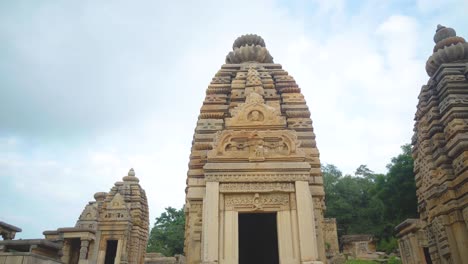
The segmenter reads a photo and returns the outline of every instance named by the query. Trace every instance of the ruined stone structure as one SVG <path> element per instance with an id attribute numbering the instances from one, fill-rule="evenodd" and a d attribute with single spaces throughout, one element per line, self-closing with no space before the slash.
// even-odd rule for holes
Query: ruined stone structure
<path id="1" fill-rule="evenodd" d="M 93 263 L 102 264 L 115 263 L 142 264 L 144 261 L 149 232 L 149 219 L 147 199 L 145 192 L 141 187 L 133 169 L 127 175 L 123 177 L 123 181 L 116 182 L 109 193 L 99 192 L 94 195 L 95 201 L 89 202 L 85 207 L 74 228 L 60 228 L 54 231 L 44 231 L 45 238 L 62 244 L 62 261 L 66 263 L 89 264 Z"/>
<path id="2" fill-rule="evenodd" d="M 327 258 L 331 257 L 337 254 L 339 254 L 340 250 L 339 251 L 338 236 L 337 229 L 336 218 L 324 218 L 323 227 L 325 246 L 325 247 Z"/>
<path id="3" fill-rule="evenodd" d="M 355 259 L 363 259 L 361 260 L 369 259 L 369 260 L 373 259 L 377 259 L 378 257 L 376 253 L 376 241 L 372 235 L 364 234 L 357 234 L 355 235 L 343 235 L 340 240 L 343 249 L 342 250 L 343 254 L 350 256 Z"/>
<path id="4" fill-rule="evenodd" d="M 190 158 L 186 194 L 186 217 L 185 250 L 187 263 L 317 263 L 325 260 L 325 247 L 323 229 L 324 194 L 319 157 L 309 111 L 300 89 L 293 78 L 279 64 L 275 64 L 262 38 L 256 35 L 245 35 L 238 38 L 226 58 L 226 62 L 216 74 L 207 90 L 195 131 Z"/>
<path id="5" fill-rule="evenodd" d="M 401 225 L 397 229 L 402 257 L 405 263 L 426 263 L 425 261 L 435 263 L 468 263 L 468 165 L 468 44 L 463 38 L 456 36 L 455 30 L 438 25 L 434 39 L 435 43 L 434 52 L 429 58 L 426 65 L 426 70 L 430 78 L 427 84 L 422 87 L 415 117 L 415 133 L 412 141 L 415 173 L 420 220 L 416 223 Z M 422 255 L 421 249 L 427 258 L 420 262 L 416 262 L 408 256 Z M 411 236 L 416 236 L 419 249 L 415 250 L 415 240 Z"/>

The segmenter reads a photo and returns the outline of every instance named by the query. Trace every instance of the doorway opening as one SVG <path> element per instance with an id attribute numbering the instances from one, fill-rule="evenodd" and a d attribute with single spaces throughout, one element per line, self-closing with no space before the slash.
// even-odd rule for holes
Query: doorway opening
<path id="1" fill-rule="evenodd" d="M 239 213 L 239 264 L 279 264 L 279 262 L 277 228 L 277 220 L 276 213 L 244 213 L 246 214 Z"/>
<path id="2" fill-rule="evenodd" d="M 79 263 L 79 259 L 81 242 L 79 238 L 74 238 L 69 240 L 70 249 L 69 250 L 69 262 L 67 263 L 73 264 L 77 264 Z"/>
<path id="3" fill-rule="evenodd" d="M 105 264 L 114 264 L 116 256 L 117 250 L 118 240 L 107 240 L 106 252 L 105 257 Z"/>
<path id="4" fill-rule="evenodd" d="M 432 261 L 430 256 L 429 249 L 428 247 L 423 247 L 423 250 L 425 258 L 427 264 L 432 264 Z"/>

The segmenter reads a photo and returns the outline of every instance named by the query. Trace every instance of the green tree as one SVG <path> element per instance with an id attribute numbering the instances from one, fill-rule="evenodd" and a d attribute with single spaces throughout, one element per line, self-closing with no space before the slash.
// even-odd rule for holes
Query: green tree
<path id="1" fill-rule="evenodd" d="M 360 165 L 356 170 L 353 176 L 349 175 L 343 176 L 341 171 L 335 166 L 330 164 L 322 166 L 327 209 L 325 213 L 325 217 L 333 217 L 337 219 L 338 231 L 339 235 L 365 233 L 375 235 L 379 241 L 379 249 L 389 252 L 396 249 L 396 240 L 393 235 L 395 226 L 407 218 L 417 217 L 417 207 L 416 192 L 413 168 L 413 162 L 410 145 L 403 145 L 401 154 L 391 159 L 391 163 L 387 165 L 388 170 L 387 174 L 376 174 L 365 165 Z"/>
<path id="2" fill-rule="evenodd" d="M 161 253 L 166 256 L 172 256 L 176 254 L 182 254 L 184 247 L 185 214 L 183 209 L 178 210 L 171 207 L 167 207 L 165 212 L 164 212 L 158 217 L 156 219 L 154 226 L 151 230 L 147 247 L 147 252 L 157 252 Z"/>

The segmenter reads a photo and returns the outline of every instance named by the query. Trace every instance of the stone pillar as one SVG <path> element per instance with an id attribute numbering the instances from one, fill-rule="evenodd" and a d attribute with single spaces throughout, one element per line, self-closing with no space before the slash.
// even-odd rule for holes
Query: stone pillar
<path id="1" fill-rule="evenodd" d="M 448 215 L 451 223 L 449 228 L 451 229 L 455 243 L 451 244 L 451 246 L 456 246 L 460 259 L 464 261 L 459 263 L 468 263 L 468 231 L 464 222 L 463 216 L 460 211 L 455 211 Z"/>
<path id="2" fill-rule="evenodd" d="M 277 211 L 277 219 L 278 241 L 279 253 L 280 263 L 285 264 L 296 264 L 298 261 L 298 256 L 296 255 L 295 248 L 298 246 L 293 233 L 293 227 L 291 219 L 291 211 Z"/>
<path id="3" fill-rule="evenodd" d="M 202 263 L 206 264 L 217 263 L 218 261 L 218 237 L 219 207 L 219 182 L 206 182 L 206 191 L 205 196 L 203 202 L 203 225 L 202 234 L 203 252 Z"/>
<path id="4" fill-rule="evenodd" d="M 82 241 L 81 239 L 80 251 L 79 260 L 79 264 L 87 264 L 88 262 L 88 254 L 89 240 L 83 239 Z"/>
<path id="5" fill-rule="evenodd" d="M 239 245 L 238 238 L 238 211 L 225 211 L 224 220 L 225 218 L 224 233 L 224 239 L 223 243 L 224 247 L 224 260 L 220 263 L 225 264 L 238 264 L 239 260 L 238 243 Z"/>
<path id="6" fill-rule="evenodd" d="M 295 185 L 296 189 L 296 198 L 298 219 L 299 235 L 300 256 L 301 264 L 321 263 L 318 259 L 317 245 L 315 228 L 314 209 L 312 198 L 310 191 L 309 186 L 307 181 L 296 181 Z"/>

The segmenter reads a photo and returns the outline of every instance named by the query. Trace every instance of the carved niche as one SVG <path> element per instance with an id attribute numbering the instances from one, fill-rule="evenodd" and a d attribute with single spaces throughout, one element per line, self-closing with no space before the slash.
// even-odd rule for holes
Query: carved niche
<path id="1" fill-rule="evenodd" d="M 281 114 L 279 110 L 275 108 L 264 103 L 264 99 L 259 93 L 252 91 L 254 92 L 249 93 L 246 99 L 246 102 L 234 108 L 231 113 L 232 118 L 226 118 L 226 128 L 235 128 L 240 129 L 245 128 L 266 129 L 270 129 L 274 128 L 279 129 L 286 127 L 286 120 Z"/>
<path id="2" fill-rule="evenodd" d="M 286 130 L 264 131 L 248 131 L 244 130 L 240 131 L 229 130 L 219 131 L 214 140 L 214 148 L 208 152 L 208 161 L 247 161 L 251 162 L 272 161 L 305 161 L 305 153 L 300 147 L 300 141 L 297 140 L 297 136 L 294 131 Z"/>
<path id="3" fill-rule="evenodd" d="M 104 205 L 104 209 L 105 209 L 103 213 L 100 217 L 100 221 L 128 221 L 131 219 L 129 210 L 127 207 L 122 195 L 118 192 L 113 198 L 111 201 L 105 203 Z"/>

